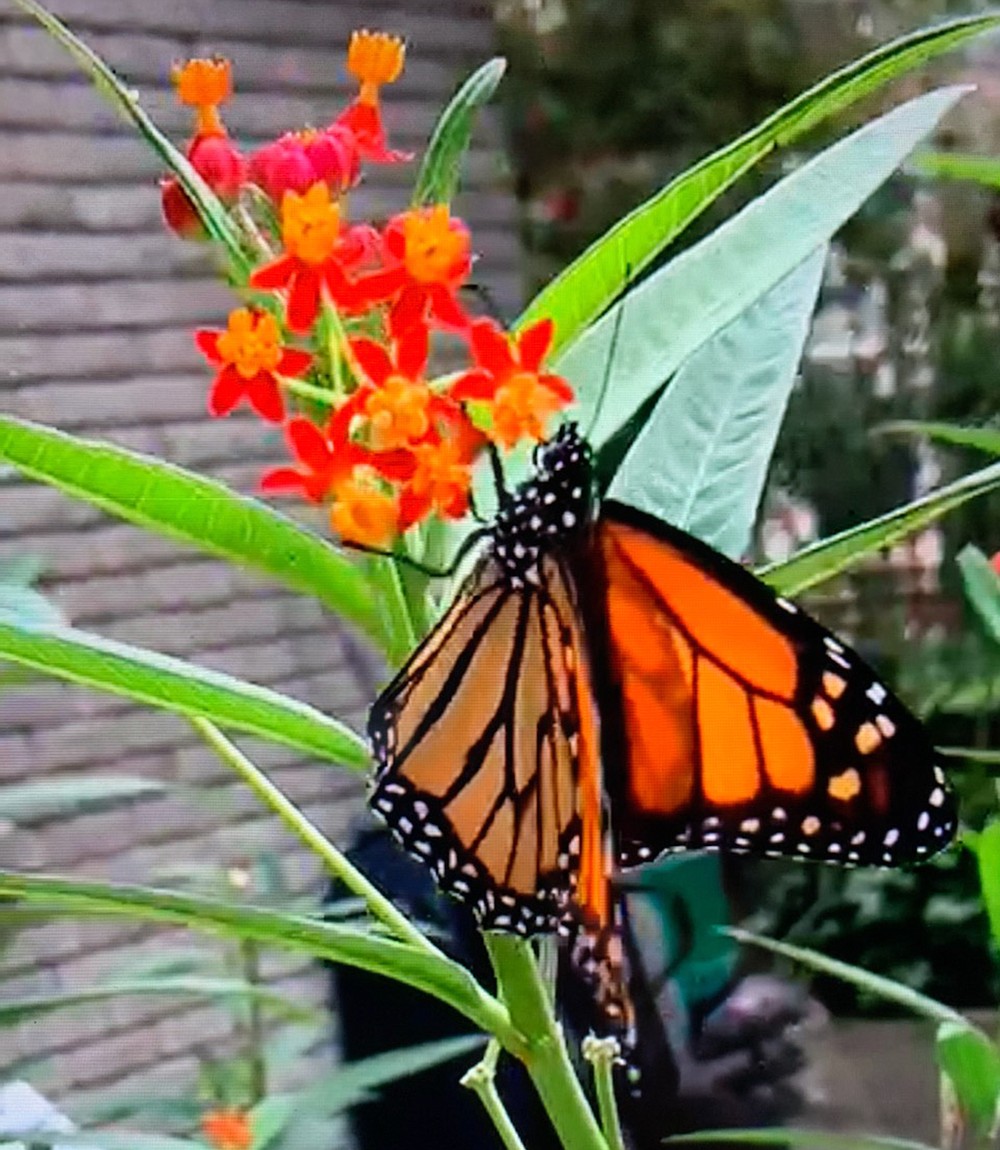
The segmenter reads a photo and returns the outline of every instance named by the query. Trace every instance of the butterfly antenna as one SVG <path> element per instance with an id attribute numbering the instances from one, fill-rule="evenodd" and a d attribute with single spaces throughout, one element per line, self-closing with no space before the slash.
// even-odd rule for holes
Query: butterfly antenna
<path id="1" fill-rule="evenodd" d="M 508 494 L 502 462 L 497 447 L 490 441 L 487 445 L 498 501 L 502 502 Z"/>
<path id="2" fill-rule="evenodd" d="M 510 323 L 503 313 L 492 291 L 485 284 L 478 281 L 470 281 L 464 285 L 464 289 L 471 292 L 481 300 L 488 316 L 505 328 L 509 327 Z"/>
<path id="3" fill-rule="evenodd" d="M 613 365 L 625 311 L 625 301 L 623 293 L 616 313 L 602 382 L 584 438 L 589 440 L 596 424 L 609 388 Z M 627 286 L 631 279 L 631 265 L 625 264 L 625 282 Z"/>
<path id="4" fill-rule="evenodd" d="M 372 555 L 397 561 L 431 578 L 449 578 L 454 575 L 461 563 L 470 552 L 489 531 L 485 528 L 479 528 L 466 537 L 456 551 L 447 567 L 443 568 L 435 568 L 421 562 L 405 554 L 384 550 L 353 542 L 343 541 L 343 546 L 349 549 Z"/>

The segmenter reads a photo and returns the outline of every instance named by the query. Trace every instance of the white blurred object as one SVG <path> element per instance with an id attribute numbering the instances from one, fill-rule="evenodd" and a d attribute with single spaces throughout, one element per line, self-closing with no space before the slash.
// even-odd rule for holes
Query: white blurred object
<path id="1" fill-rule="evenodd" d="M 28 1083 L 23 1081 L 12 1081 L 0 1087 L 0 1139 L 25 1138 L 32 1143 L 32 1134 L 72 1134 L 76 1132 L 76 1126 Z M 25 1150 L 25 1143 L 21 1141 L 1 1141 L 0 1150 Z M 50 1150 L 71 1150 L 70 1145 L 53 1143 Z"/>

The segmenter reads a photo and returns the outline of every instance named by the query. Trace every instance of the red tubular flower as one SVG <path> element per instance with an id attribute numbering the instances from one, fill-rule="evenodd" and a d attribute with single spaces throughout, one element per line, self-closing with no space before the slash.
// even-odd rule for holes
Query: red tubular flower
<path id="1" fill-rule="evenodd" d="M 399 533 L 399 509 L 396 495 L 386 490 L 370 473 L 358 468 L 351 478 L 337 488 L 335 501 L 330 512 L 331 525 L 339 537 L 346 542 L 380 550 L 388 548 Z"/>
<path id="2" fill-rule="evenodd" d="M 297 492 L 313 503 L 320 503 L 339 485 L 348 479 L 356 465 L 365 461 L 366 452 L 350 440 L 350 426 L 354 413 L 345 407 L 334 413 L 325 430 L 321 430 L 311 421 L 303 417 L 292 418 L 286 425 L 285 432 L 290 449 L 301 468 L 281 467 L 270 470 L 261 478 L 260 489 L 267 493 L 282 493 Z"/>
<path id="3" fill-rule="evenodd" d="M 362 338 L 350 340 L 349 347 L 363 379 L 363 386 L 351 397 L 358 411 L 367 417 L 370 446 L 377 452 L 403 449 L 427 440 L 433 433 L 433 418 L 442 401 L 432 391 L 423 377 L 429 351 L 428 330 L 422 325 L 415 325 L 394 343 L 392 356 L 380 343 Z"/>
<path id="4" fill-rule="evenodd" d="M 402 72 L 406 50 L 401 39 L 377 32 L 354 31 L 349 45 L 347 66 L 349 73 L 357 79 L 360 85 L 358 97 L 330 126 L 349 131 L 354 138 L 361 159 L 375 163 L 394 163 L 410 160 L 414 154 L 388 149 L 381 115 L 379 91 L 382 86 L 394 82 Z"/>
<path id="5" fill-rule="evenodd" d="M 282 235 L 285 253 L 269 263 L 255 270 L 250 278 L 250 286 L 266 290 L 288 290 L 287 324 L 294 332 L 308 332 L 317 318 L 323 291 L 336 307 L 348 312 L 356 311 L 364 304 L 349 277 L 350 272 L 362 266 L 372 255 L 375 242 L 374 233 L 367 227 L 343 228 L 338 203 L 332 200 L 326 183 L 316 182 L 302 195 L 288 190 L 282 199 Z"/>
<path id="6" fill-rule="evenodd" d="M 218 110 L 220 105 L 231 99 L 233 87 L 231 62 L 222 57 L 190 59 L 173 67 L 171 76 L 179 103 L 195 109 L 196 116 L 195 136 L 227 135 Z"/>
<path id="7" fill-rule="evenodd" d="M 200 330 L 195 333 L 195 343 L 211 364 L 219 369 L 209 396 L 209 411 L 214 416 L 227 415 L 244 399 L 260 417 L 271 422 L 281 422 L 284 417 L 284 406 L 280 390 L 279 376 L 293 377 L 302 375 L 312 363 L 312 356 L 306 352 L 281 346 L 281 328 L 270 313 L 240 307 L 231 312 L 226 331 Z"/>
<path id="8" fill-rule="evenodd" d="M 436 440 L 415 446 L 412 450 L 414 461 L 413 470 L 401 493 L 399 509 L 399 531 L 404 531 L 433 512 L 443 518 L 460 519 L 469 511 L 472 480 L 472 464 L 486 440 L 460 410 L 456 409 L 453 415 L 438 425 L 444 429 Z"/>
<path id="9" fill-rule="evenodd" d="M 335 124 L 324 131 L 309 130 L 286 134 L 252 154 L 249 163 L 249 179 L 256 184 L 276 203 L 280 204 L 285 192 L 305 193 L 314 183 L 323 182 L 335 191 L 345 190 L 356 182 L 359 171 L 359 155 L 356 142 L 351 132 Z"/>
<path id="10" fill-rule="evenodd" d="M 550 416 L 572 402 L 574 394 L 568 382 L 559 375 L 539 372 L 552 341 L 555 328 L 551 320 L 545 319 L 524 330 L 517 338 L 510 338 L 493 320 L 481 319 L 470 325 L 470 340 L 477 367 L 457 378 L 449 390 L 450 397 L 457 402 L 476 401 L 488 403 L 491 409 L 492 425 L 489 434 L 494 441 L 508 449 L 525 437 L 540 440 L 545 437 L 545 424 Z"/>
<path id="11" fill-rule="evenodd" d="M 446 204 L 427 208 L 412 209 L 393 218 L 384 229 L 382 238 L 387 267 L 359 278 L 358 288 L 370 305 L 390 302 L 389 325 L 391 334 L 397 338 L 414 324 L 433 321 L 443 328 L 466 330 L 469 320 L 455 294 L 468 277 L 471 267 L 471 238 L 463 221 L 451 217 Z"/>
<path id="12" fill-rule="evenodd" d="M 205 1114 L 201 1120 L 201 1129 L 206 1139 L 214 1150 L 249 1150 L 253 1143 L 253 1135 L 250 1116 L 246 1112 L 235 1109 L 213 1111 Z"/>

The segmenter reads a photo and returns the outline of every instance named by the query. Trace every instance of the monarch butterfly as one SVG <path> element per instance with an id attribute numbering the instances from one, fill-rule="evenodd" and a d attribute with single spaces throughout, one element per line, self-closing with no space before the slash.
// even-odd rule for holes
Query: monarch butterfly
<path id="1" fill-rule="evenodd" d="M 954 802 L 925 730 L 856 653 L 746 570 L 682 531 L 623 503 L 595 500 L 593 451 L 572 423 L 536 450 L 536 474 L 502 498 L 483 553 L 448 611 L 373 706 L 368 724 L 377 769 L 370 801 L 404 847 L 428 864 L 442 889 L 471 904 L 482 928 L 529 935 L 557 931 L 573 913 L 587 928 L 583 964 L 601 984 L 599 994 L 613 1004 L 623 964 L 614 931 L 609 875 L 671 851 L 706 849 L 821 860 L 846 865 L 892 865 L 925 860 L 946 846 L 957 828 Z"/>

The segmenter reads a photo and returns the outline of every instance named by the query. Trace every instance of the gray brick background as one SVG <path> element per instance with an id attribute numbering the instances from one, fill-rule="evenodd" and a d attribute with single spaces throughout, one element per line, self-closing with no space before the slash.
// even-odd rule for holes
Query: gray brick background
<path id="1" fill-rule="evenodd" d="M 191 327 L 221 323 L 232 300 L 212 276 L 203 250 L 166 234 L 159 217 L 158 165 L 138 139 L 96 95 L 60 47 L 6 3 L 0 11 L 0 361 L 2 410 L 158 455 L 249 491 L 279 453 L 276 438 L 248 414 L 212 422 L 204 412 L 209 373 L 192 345 Z M 376 662 L 327 613 L 261 579 L 131 528 L 45 487 L 0 479 L 0 558 L 30 553 L 44 560 L 43 587 L 77 626 L 174 654 L 293 694 L 358 725 L 377 680 Z M 167 80 L 172 61 L 192 55 L 225 54 L 234 60 L 237 93 L 225 116 L 230 129 L 247 149 L 286 129 L 327 122 L 350 94 L 342 56 L 352 27 L 375 26 L 403 34 L 410 44 L 406 73 L 387 95 L 386 114 L 393 145 L 418 150 L 455 83 L 494 51 L 489 0 L 399 0 L 394 6 L 297 0 L 55 0 L 51 6 L 140 91 L 145 108 L 180 143 L 189 131 L 188 115 L 175 105 Z M 118 881 L 151 882 L 169 866 L 194 859 L 228 865 L 264 849 L 278 852 L 293 890 L 317 890 L 320 869 L 177 718 L 55 682 L 0 695 L 0 782 L 71 779 L 97 772 L 127 773 L 202 790 L 147 798 L 124 806 L 0 834 L 0 865 Z M 33 1063 L 31 1080 L 70 1106 L 114 1084 L 155 1094 L 193 1081 L 196 1047 L 226 1048 L 228 1017 L 201 1005 L 129 998 L 107 1006 L 48 1016 L 0 1034 L 0 1079 Z M 125 923 L 62 922 L 36 924 L 21 932 L 0 968 L 0 994 L 4 999 L 84 986 L 124 960 L 183 941 L 183 934 Z M 517 306 L 520 284 L 513 203 L 506 185 L 498 118 L 489 114 L 480 121 L 459 209 L 472 225 L 483 278 L 508 312 Z M 337 842 L 360 808 L 358 780 L 284 750 L 244 741 L 245 747 Z M 351 202 L 353 218 L 384 215 L 405 205 L 412 167 L 373 169 Z M 308 1001 L 320 1001 L 324 983 L 302 961 L 275 954 L 265 966 L 278 985 Z"/>

